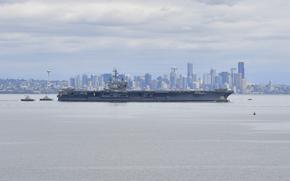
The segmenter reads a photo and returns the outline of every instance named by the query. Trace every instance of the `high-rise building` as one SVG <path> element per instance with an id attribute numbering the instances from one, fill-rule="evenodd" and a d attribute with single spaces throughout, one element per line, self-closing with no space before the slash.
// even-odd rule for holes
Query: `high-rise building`
<path id="1" fill-rule="evenodd" d="M 216 78 L 216 70 L 215 69 L 211 69 L 210 71 L 211 83 L 211 89 L 212 89 L 216 88 L 216 81 L 217 83 Z"/>
<path id="2" fill-rule="evenodd" d="M 191 63 L 187 63 L 187 77 L 192 77 L 193 75 L 193 64 Z"/>
<path id="3" fill-rule="evenodd" d="M 151 88 L 152 79 L 152 75 L 148 73 L 146 73 L 145 76 L 145 87 L 147 88 Z"/>
<path id="4" fill-rule="evenodd" d="M 82 86 L 83 88 L 87 88 L 88 86 L 88 76 L 85 74 L 83 74 L 82 79 Z"/>
<path id="5" fill-rule="evenodd" d="M 78 90 L 79 89 L 81 88 L 81 82 L 80 75 L 77 75 L 75 79 L 75 86 Z"/>
<path id="6" fill-rule="evenodd" d="M 238 65 L 238 73 L 240 73 L 242 77 L 242 79 L 245 79 L 245 66 L 244 68 L 245 63 L 243 62 L 239 62 Z"/>
<path id="7" fill-rule="evenodd" d="M 236 68 L 231 68 L 231 72 L 230 75 L 231 73 L 230 78 L 230 87 L 233 91 L 234 90 L 235 84 L 234 79 L 234 75 L 236 72 Z"/>
<path id="8" fill-rule="evenodd" d="M 206 85 L 210 85 L 211 84 L 211 80 L 210 75 L 209 73 L 204 73 L 203 76 L 203 84 Z"/>
<path id="9" fill-rule="evenodd" d="M 192 89 L 193 87 L 193 64 L 191 63 L 187 63 L 187 86 Z"/>
<path id="10" fill-rule="evenodd" d="M 221 83 L 223 84 L 227 84 L 225 83 L 229 84 L 230 82 L 229 83 L 230 79 L 230 74 L 227 72 L 222 72 L 220 73 L 219 74 L 220 78 L 221 76 Z"/>
<path id="11" fill-rule="evenodd" d="M 75 88 L 76 86 L 76 79 L 72 77 L 71 79 L 70 77 L 69 85 L 70 87 Z"/>
<path id="12" fill-rule="evenodd" d="M 176 85 L 177 75 L 177 69 L 178 68 L 175 67 L 171 68 L 170 77 L 170 88 L 172 89 L 176 89 Z"/>
<path id="13" fill-rule="evenodd" d="M 235 73 L 234 76 L 234 84 L 237 92 L 240 93 L 242 89 L 242 82 L 243 78 L 242 80 L 242 74 L 240 73 Z"/>
<path id="14" fill-rule="evenodd" d="M 98 80 L 96 75 L 91 75 L 90 81 L 91 79 L 91 85 L 93 88 L 97 88 L 98 86 Z"/>
<path id="15" fill-rule="evenodd" d="M 106 73 L 101 75 L 103 76 L 102 77 L 103 81 L 105 84 L 112 80 L 112 74 Z"/>
<path id="16" fill-rule="evenodd" d="M 163 78 L 160 76 L 159 75 L 156 79 L 157 83 L 156 87 L 157 89 L 161 89 L 162 87 Z"/>

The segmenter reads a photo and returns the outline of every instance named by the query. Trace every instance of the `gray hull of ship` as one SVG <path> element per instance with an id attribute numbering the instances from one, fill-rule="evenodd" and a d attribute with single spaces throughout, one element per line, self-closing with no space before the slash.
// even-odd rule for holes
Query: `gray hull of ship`
<path id="1" fill-rule="evenodd" d="M 128 91 L 124 92 L 102 91 L 73 91 L 71 92 L 65 92 L 59 93 L 58 98 L 59 101 L 76 102 L 228 102 L 228 96 L 233 93 L 230 91 L 222 91 L 224 92 L 218 91 L 171 91 L 165 92 L 143 91 Z"/>

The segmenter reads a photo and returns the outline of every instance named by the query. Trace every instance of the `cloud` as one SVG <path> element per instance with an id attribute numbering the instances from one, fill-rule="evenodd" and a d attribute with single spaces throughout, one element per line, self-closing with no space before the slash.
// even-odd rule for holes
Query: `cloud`
<path id="1" fill-rule="evenodd" d="M 269 1 L 253 0 L 173 0 L 166 1 L 160 0 L 142 0 L 138 1 L 130 0 L 117 1 L 93 0 L 4 0 L 0 0 L 0 62 L 9 54 L 19 54 L 52 53 L 75 54 L 81 57 L 88 52 L 97 51 L 113 52 L 117 50 L 130 53 L 148 50 L 157 52 L 166 50 L 171 54 L 186 51 L 198 54 L 217 52 L 224 54 L 230 53 L 234 56 L 238 57 L 242 54 L 252 55 L 256 52 L 254 57 L 261 53 L 272 53 L 272 58 L 279 52 L 285 55 L 284 60 L 289 56 L 288 52 L 290 32 L 290 2 L 286 0 Z M 126 61 L 129 57 L 123 57 L 122 61 Z M 155 60 L 147 60 L 154 64 Z M 273 62 L 273 59 L 263 61 Z M 16 59 L 22 59 L 21 55 Z"/>
<path id="2" fill-rule="evenodd" d="M 106 36 L 110 42 L 113 38 L 117 41 L 127 39 L 124 44 L 135 41 L 136 46 L 143 44 L 144 40 L 151 41 L 155 44 L 164 44 L 165 48 L 169 48 L 165 42 L 172 42 L 173 48 L 175 46 L 187 48 L 204 47 L 206 48 L 211 47 L 211 43 L 218 41 L 223 44 L 229 41 L 235 41 L 246 40 L 253 37 L 256 31 L 258 34 L 261 29 L 269 31 L 269 37 L 281 36 L 281 28 L 289 30 L 289 26 L 284 26 L 283 22 L 277 22 L 275 12 L 266 11 L 272 7 L 270 2 L 268 6 L 262 5 L 260 2 L 252 3 L 245 1 L 207 0 L 201 0 L 179 3 L 179 1 L 170 1 L 166 3 L 159 1 L 137 1 L 111 1 L 107 2 L 103 1 L 51 1 L 11 1 L 15 3 L 0 6 L 0 24 L 1 28 L 0 33 L 14 32 L 17 33 L 26 33 L 40 39 L 52 36 L 60 37 L 73 36 L 86 39 L 89 36 L 102 39 Z M 233 6 L 214 6 L 217 5 L 226 5 L 230 4 Z M 285 8 L 281 7 L 280 11 L 285 11 Z M 188 44 L 193 42 L 192 47 Z M 197 41 L 201 44 L 196 45 Z M 227 47 L 231 49 L 232 45 Z M 204 46 L 206 42 L 208 46 Z"/>
<path id="3" fill-rule="evenodd" d="M 199 2 L 211 5 L 227 5 L 231 6 L 236 4 L 237 3 L 241 1 L 242 0 L 198 0 Z"/>

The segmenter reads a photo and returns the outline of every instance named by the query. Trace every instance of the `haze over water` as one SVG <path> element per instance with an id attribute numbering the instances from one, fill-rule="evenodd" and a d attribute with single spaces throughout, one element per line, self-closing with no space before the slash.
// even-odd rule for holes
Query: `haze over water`
<path id="1" fill-rule="evenodd" d="M 21 95 L 0 95 L 0 180 L 26 181 L 53 180 L 69 181 L 76 180 L 116 180 L 120 181 L 137 180 L 167 180 L 218 180 L 222 181 L 229 180 L 251 180 L 260 181 L 289 180 L 290 176 L 290 96 L 265 96 L 260 95 L 230 96 L 231 103 L 79 103 L 57 102 L 55 97 L 54 102 L 20 102 L 19 99 L 25 97 Z M 36 98 L 42 95 L 31 95 Z M 253 97 L 253 102 L 247 99 Z M 253 116 L 254 111 L 257 115 Z"/>

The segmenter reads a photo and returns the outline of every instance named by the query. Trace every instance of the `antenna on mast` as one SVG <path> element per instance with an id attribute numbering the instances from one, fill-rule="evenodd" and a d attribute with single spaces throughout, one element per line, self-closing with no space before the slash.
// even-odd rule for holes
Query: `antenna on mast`
<path id="1" fill-rule="evenodd" d="M 114 80 L 116 80 L 118 76 L 118 73 L 116 68 L 114 68 L 113 71 L 114 74 L 113 75 Z"/>
<path id="2" fill-rule="evenodd" d="M 50 85 L 50 74 L 52 71 L 51 70 L 47 70 L 47 77 L 48 75 L 47 80 L 47 90 L 48 92 L 48 89 Z M 47 91 L 46 93 L 47 95 Z"/>

